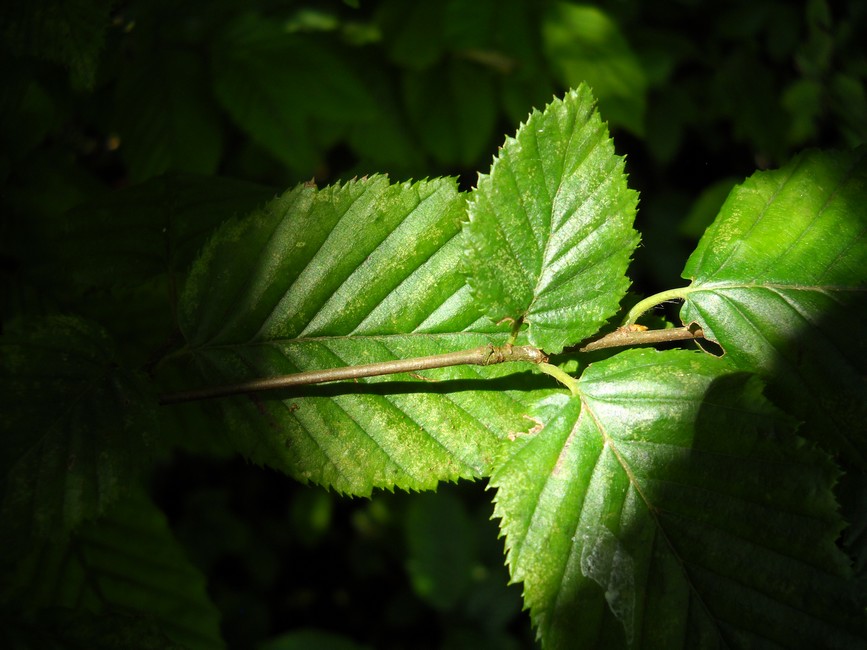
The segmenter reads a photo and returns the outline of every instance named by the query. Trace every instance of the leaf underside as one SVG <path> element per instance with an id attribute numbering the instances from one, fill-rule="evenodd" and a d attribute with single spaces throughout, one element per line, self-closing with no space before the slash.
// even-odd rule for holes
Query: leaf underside
<path id="1" fill-rule="evenodd" d="M 615 155 L 606 127 L 595 110 L 592 95 L 585 85 L 550 104 L 543 112 L 534 112 L 500 150 L 489 175 L 480 175 L 477 188 L 470 194 L 469 221 L 465 229 L 465 266 L 472 293 L 495 323 L 505 319 L 527 322 L 529 342 L 552 354 L 595 333 L 615 311 L 629 284 L 625 272 L 639 237 L 631 227 L 637 206 L 637 193 L 627 188 L 623 159 Z"/>
<path id="2" fill-rule="evenodd" d="M 842 525 L 831 490 L 837 473 L 825 456 L 794 438 L 791 425 L 761 396 L 761 385 L 753 376 L 733 371 L 725 361 L 694 352 L 633 350 L 588 367 L 580 380 L 580 397 L 555 396 L 539 403 L 536 415 L 542 430 L 518 437 L 492 478 L 513 581 L 523 581 L 525 600 L 545 648 L 606 647 L 688 648 L 765 646 L 796 647 L 855 647 L 865 632 L 860 610 L 849 592 L 847 562 L 834 544 Z"/>
<path id="3" fill-rule="evenodd" d="M 376 176 L 320 190 L 300 185 L 249 218 L 227 225 L 215 236 L 194 267 L 181 300 L 179 318 L 189 348 L 175 360 L 188 370 L 187 385 L 230 383 L 246 379 L 455 351 L 493 342 L 505 342 L 508 331 L 485 320 L 472 301 L 458 268 L 460 227 L 466 205 L 451 179 L 391 185 L 385 177 Z M 353 494 L 369 494 L 374 487 L 431 488 L 439 481 L 487 474 L 502 438 L 526 428 L 524 395 L 508 377 L 516 368 L 463 366 L 410 375 L 373 378 L 288 392 L 223 399 L 211 405 L 233 447 L 256 462 L 266 463 L 299 478 Z M 551 381 L 538 376 L 539 385 L 551 388 Z"/>
<path id="4" fill-rule="evenodd" d="M 685 323 L 698 322 L 708 337 L 720 343 L 731 361 L 740 368 L 759 372 L 767 379 L 770 398 L 806 422 L 804 433 L 861 466 L 867 467 L 867 341 L 862 334 L 867 308 L 867 148 L 853 152 L 839 153 L 807 152 L 778 171 L 759 172 L 734 189 L 686 265 L 682 276 L 691 280 L 681 317 Z"/>

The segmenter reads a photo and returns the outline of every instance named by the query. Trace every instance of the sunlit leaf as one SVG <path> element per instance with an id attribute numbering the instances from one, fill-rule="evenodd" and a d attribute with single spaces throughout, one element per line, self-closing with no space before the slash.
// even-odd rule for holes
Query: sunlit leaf
<path id="1" fill-rule="evenodd" d="M 634 350 L 590 366 L 580 379 L 580 396 L 557 395 L 538 404 L 536 431 L 518 436 L 492 478 L 513 579 L 524 583 L 524 598 L 545 648 L 621 647 L 664 648 L 744 647 L 857 647 L 865 632 L 862 612 L 849 588 L 847 561 L 834 544 L 842 526 L 831 489 L 839 473 L 825 455 L 793 436 L 791 423 L 761 397 L 761 382 L 718 359 L 695 352 Z"/>
<path id="2" fill-rule="evenodd" d="M 457 268 L 461 249 L 458 237 L 466 205 L 451 179 L 393 185 L 378 176 L 320 190 L 305 185 L 292 190 L 244 220 L 233 222 L 221 229 L 196 263 L 180 303 L 180 321 L 188 346 L 172 360 L 191 371 L 187 385 L 232 383 L 240 380 L 455 351 L 493 342 L 505 342 L 507 330 L 481 317 Z M 463 366 L 427 372 L 422 376 L 382 377 L 278 393 L 222 399 L 205 407 L 214 411 L 222 425 L 212 435 L 227 436 L 234 447 L 255 461 L 272 465 L 298 478 L 356 494 L 369 494 L 374 487 L 431 488 L 439 481 L 481 475 L 488 471 L 500 441 L 511 432 L 528 428 L 522 414 L 524 393 L 508 380 L 482 381 L 515 373 L 514 368 Z M 539 377 L 528 386 L 552 386 L 547 378 Z"/>
<path id="3" fill-rule="evenodd" d="M 568 93 L 563 100 L 555 100 L 542 112 L 534 112 L 513 138 L 508 138 L 493 164 L 490 175 L 480 175 L 478 186 L 471 194 L 465 247 L 468 282 L 480 306 L 493 321 L 508 319 L 527 322 L 529 342 L 553 353 L 594 333 L 615 311 L 629 284 L 624 273 L 638 238 L 632 227 L 638 195 L 627 188 L 622 159 L 614 154 L 613 146 L 595 108 L 589 89 L 585 85 Z"/>
<path id="4" fill-rule="evenodd" d="M 867 150 L 846 153 L 807 152 L 778 171 L 759 172 L 734 189 L 685 266 L 683 276 L 691 280 L 680 317 L 686 322 L 697 321 L 708 337 L 718 342 L 735 365 L 746 370 L 759 370 L 768 381 L 770 397 L 808 423 L 803 433 L 863 466 L 867 461 L 867 340 L 863 335 L 867 310 Z"/>

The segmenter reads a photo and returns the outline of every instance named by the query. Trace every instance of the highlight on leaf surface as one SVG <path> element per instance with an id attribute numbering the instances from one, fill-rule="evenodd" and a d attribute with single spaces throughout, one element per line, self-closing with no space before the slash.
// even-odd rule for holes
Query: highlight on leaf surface
<path id="1" fill-rule="evenodd" d="M 867 148 L 846 152 L 805 152 L 777 171 L 758 172 L 733 189 L 713 224 L 709 227 L 685 266 L 683 277 L 691 280 L 680 316 L 685 323 L 698 322 L 705 336 L 720 343 L 729 359 L 741 369 L 760 372 L 768 382 L 769 397 L 807 423 L 803 433 L 862 467 L 867 467 L 867 337 L 853 331 L 867 320 Z"/>
<path id="2" fill-rule="evenodd" d="M 506 342 L 509 328 L 494 325 L 478 311 L 458 267 L 460 252 L 459 233 L 466 202 L 451 178 L 393 185 L 381 175 L 320 189 L 298 186 L 245 219 L 228 223 L 218 231 L 193 268 L 179 304 L 179 320 L 188 346 L 171 360 L 185 382 L 178 386 L 215 385 L 298 372 L 429 355 Z M 508 378 L 515 368 L 462 366 L 409 375 L 370 378 L 295 391 L 233 397 L 209 403 L 232 447 L 254 461 L 271 465 L 297 478 L 364 496 L 376 487 L 418 489 L 434 487 L 438 481 L 488 474 L 499 444 L 511 432 L 526 429 L 524 380 L 513 384 Z M 539 377 L 537 386 L 556 391 L 552 381 Z"/>
<path id="3" fill-rule="evenodd" d="M 637 202 L 637 193 L 627 188 L 623 159 L 616 155 L 605 124 L 600 120 L 589 88 L 583 85 L 540 111 L 534 111 L 513 138 L 507 138 L 488 175 L 480 174 L 477 188 L 469 194 L 469 221 L 465 228 L 465 266 L 468 282 L 486 315 L 496 322 L 506 319 L 527 322 L 529 342 L 552 354 L 593 334 L 616 310 L 629 285 L 625 273 L 639 236 L 632 228 Z"/>
<path id="4" fill-rule="evenodd" d="M 838 472 L 826 455 L 793 436 L 791 422 L 762 397 L 760 381 L 717 358 L 689 351 L 631 350 L 590 366 L 580 379 L 580 398 L 558 395 L 539 401 L 535 415 L 541 430 L 515 439 L 491 479 L 513 581 L 524 583 L 524 598 L 544 647 L 666 648 L 749 647 L 775 644 L 779 647 L 856 647 L 865 632 L 863 615 L 853 592 L 847 560 L 834 543 L 843 525 L 832 491 Z"/>

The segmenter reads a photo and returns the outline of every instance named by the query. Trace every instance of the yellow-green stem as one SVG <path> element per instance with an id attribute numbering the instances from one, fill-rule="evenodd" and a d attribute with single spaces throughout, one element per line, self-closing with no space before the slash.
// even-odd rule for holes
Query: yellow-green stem
<path id="1" fill-rule="evenodd" d="M 553 377 L 569 389 L 573 396 L 577 396 L 579 394 L 578 385 L 578 381 L 573 377 L 558 367 L 548 363 L 541 363 L 537 365 L 542 372 Z"/>
<path id="2" fill-rule="evenodd" d="M 656 306 L 672 300 L 684 300 L 690 291 L 690 287 L 682 287 L 661 292 L 648 297 L 640 301 L 630 309 L 623 323 L 623 326 L 633 325 L 642 314 Z"/>

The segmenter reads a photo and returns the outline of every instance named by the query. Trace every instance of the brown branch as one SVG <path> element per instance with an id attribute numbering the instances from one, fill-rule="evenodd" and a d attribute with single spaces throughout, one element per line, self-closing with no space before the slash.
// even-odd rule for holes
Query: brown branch
<path id="1" fill-rule="evenodd" d="M 630 325 L 620 328 L 578 349 L 578 352 L 586 353 L 606 348 L 660 343 L 703 338 L 703 331 L 696 325 L 679 328 L 649 330 L 638 325 Z"/>
<path id="2" fill-rule="evenodd" d="M 507 344 L 502 346 L 487 345 L 472 349 L 429 356 L 303 372 L 264 379 L 257 379 L 228 385 L 209 387 L 162 395 L 159 399 L 159 404 L 170 404 L 307 385 L 400 373 L 412 373 L 425 370 L 461 365 L 478 365 L 483 366 L 509 362 L 525 362 L 541 364 L 547 361 L 547 357 L 538 348 L 531 346 L 515 346 Z"/>

